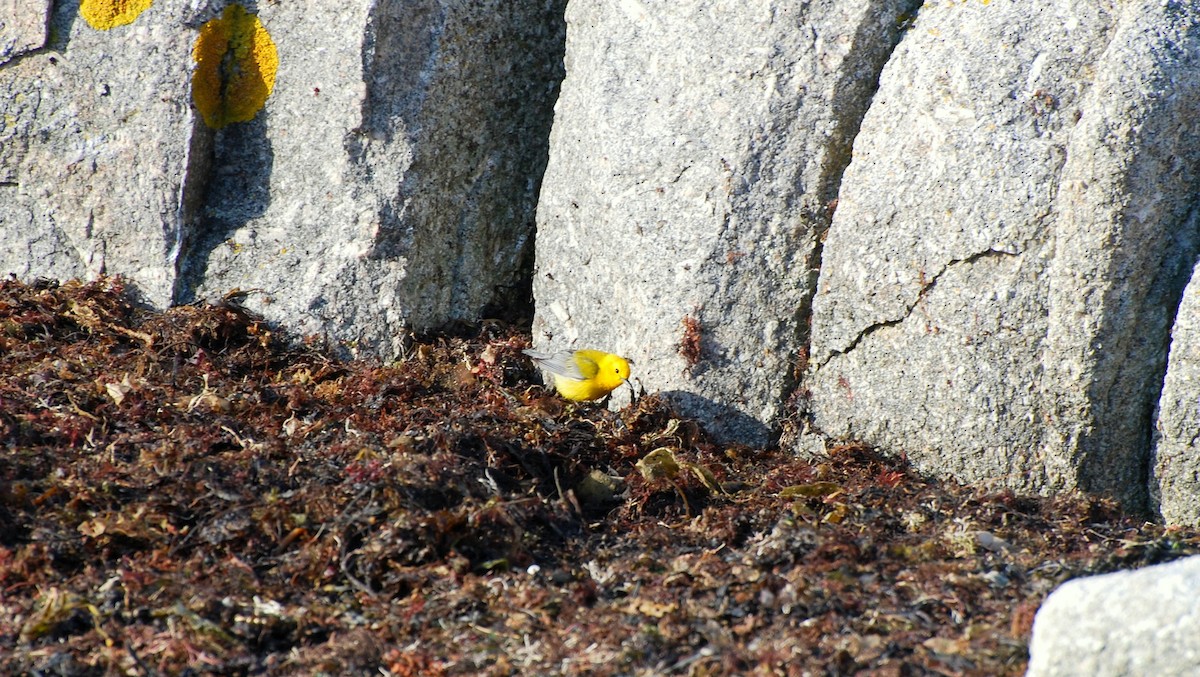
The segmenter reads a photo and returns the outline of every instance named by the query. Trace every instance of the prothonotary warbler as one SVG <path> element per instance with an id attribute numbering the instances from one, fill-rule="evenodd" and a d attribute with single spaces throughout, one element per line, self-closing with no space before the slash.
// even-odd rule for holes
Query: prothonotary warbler
<path id="1" fill-rule="evenodd" d="M 556 389 L 565 398 L 578 401 L 602 399 L 628 380 L 630 373 L 630 362 L 622 357 L 601 351 L 584 349 L 573 351 L 564 351 L 551 354 L 532 350 L 523 350 L 524 354 L 532 358 L 535 364 L 551 375 Z"/>

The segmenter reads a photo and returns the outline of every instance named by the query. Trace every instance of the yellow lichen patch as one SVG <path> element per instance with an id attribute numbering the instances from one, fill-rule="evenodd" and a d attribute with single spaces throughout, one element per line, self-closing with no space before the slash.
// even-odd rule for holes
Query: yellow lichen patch
<path id="1" fill-rule="evenodd" d="M 140 14 L 152 5 L 153 0 L 83 0 L 80 5 L 80 15 L 94 28 L 100 30 L 106 30 L 133 22 Z"/>
<path id="2" fill-rule="evenodd" d="M 278 65 L 278 54 L 274 43 L 257 16 L 249 13 L 241 5 L 233 4 L 225 8 L 222 17 L 210 20 L 203 25 L 194 47 L 193 57 L 197 63 L 192 82 L 193 100 L 208 127 L 221 128 L 231 123 L 252 120 L 261 108 L 272 91 Z"/>

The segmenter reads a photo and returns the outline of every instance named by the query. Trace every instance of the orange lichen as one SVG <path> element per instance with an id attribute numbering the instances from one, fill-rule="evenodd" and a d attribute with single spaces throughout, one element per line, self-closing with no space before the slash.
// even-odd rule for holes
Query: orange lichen
<path id="1" fill-rule="evenodd" d="M 153 4 L 153 0 L 82 0 L 79 10 L 81 16 L 94 28 L 100 30 L 106 30 L 133 22 L 139 15 Z"/>
<path id="2" fill-rule="evenodd" d="M 256 15 L 250 14 L 241 5 L 233 4 L 225 8 L 222 17 L 210 20 L 203 25 L 194 47 L 193 55 L 197 65 L 193 74 L 192 89 L 194 103 L 209 127 L 221 128 L 231 123 L 252 120 L 261 108 L 272 91 L 278 66 L 278 55 L 274 42 Z"/>

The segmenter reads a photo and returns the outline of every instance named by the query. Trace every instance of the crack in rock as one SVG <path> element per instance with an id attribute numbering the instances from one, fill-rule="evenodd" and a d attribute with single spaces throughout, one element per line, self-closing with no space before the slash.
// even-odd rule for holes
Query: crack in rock
<path id="1" fill-rule="evenodd" d="M 970 264 L 985 258 L 995 256 L 1018 256 L 1019 252 L 1012 252 L 991 247 L 986 250 L 958 259 L 953 259 L 947 262 L 939 272 L 930 279 L 922 284 L 920 290 L 912 302 L 908 304 L 899 317 L 870 324 L 861 330 L 858 334 L 845 348 L 838 350 L 830 350 L 828 356 L 821 363 L 819 367 L 823 367 L 836 357 L 847 354 L 868 336 L 884 328 L 897 325 L 907 320 L 915 308 L 937 284 L 940 279 L 950 270 L 960 265 Z"/>

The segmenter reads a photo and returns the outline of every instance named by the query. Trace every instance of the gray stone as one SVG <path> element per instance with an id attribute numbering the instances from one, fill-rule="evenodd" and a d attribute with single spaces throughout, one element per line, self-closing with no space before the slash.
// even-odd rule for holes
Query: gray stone
<path id="1" fill-rule="evenodd" d="M 1035 616 L 1027 677 L 1060 677 L 1074 675 L 1093 677 L 1140 675 L 1191 675 L 1200 671 L 1200 597 L 1195 593 L 1200 587 L 1200 557 L 1192 557 L 1176 562 L 1142 569 L 1072 580 L 1059 587 L 1047 598 Z"/>
<path id="2" fill-rule="evenodd" d="M 1153 509 L 1167 524 L 1200 525 L 1200 265 L 1194 271 L 1176 315 L 1172 333 L 1169 361 L 1158 409 L 1152 451 L 1150 494 Z"/>
<path id="3" fill-rule="evenodd" d="M 1052 491 L 1070 487 L 1111 494 L 1135 508 L 1143 506 L 1149 418 L 1163 364 L 1171 301 L 1179 292 L 1183 264 L 1195 256 L 1194 228 L 1187 223 L 1199 154 L 1193 112 L 1199 103 L 1195 9 L 1170 3 L 1142 2 L 1121 6 L 1117 15 L 1104 5 L 1055 2 L 1034 13 L 1014 3 L 927 4 L 888 64 L 855 146 L 825 249 L 813 315 L 812 368 L 806 381 L 817 426 L 834 435 L 862 439 L 907 456 L 920 469 L 1027 490 Z"/>
<path id="4" fill-rule="evenodd" d="M 103 272 L 124 275 L 153 306 L 217 298 L 237 289 L 245 306 L 297 333 L 321 333 L 337 345 L 387 358 L 401 352 L 407 331 L 429 329 L 460 319 L 478 320 L 486 306 L 514 297 L 523 265 L 528 275 L 536 196 L 546 159 L 552 106 L 562 74 L 564 0 L 520 0 L 364 2 L 257 3 L 258 16 L 272 37 L 280 62 L 273 93 L 255 119 L 214 131 L 204 126 L 191 103 L 192 47 L 202 23 L 218 14 L 221 6 L 177 0 L 160 0 L 129 24 L 98 32 L 78 16 L 78 3 L 61 3 L 53 18 L 53 45 L 0 68 L 0 271 L 24 277 L 91 277 Z"/>
<path id="5" fill-rule="evenodd" d="M 199 123 L 190 106 L 190 78 L 193 31 L 181 29 L 179 15 L 186 2 L 161 0 L 132 24 L 98 32 L 77 16 L 78 5 L 58 2 L 51 22 L 52 41 L 44 48 L 0 67 L 0 271 L 24 277 L 91 277 L 103 271 L 125 275 L 151 304 L 164 305 L 171 301 L 176 278 L 176 259 L 188 219 L 181 206 L 195 192 L 194 178 L 204 172 L 193 164 L 197 149 L 192 129 Z"/>
<path id="6" fill-rule="evenodd" d="M 1121 17 L 1099 63 L 1068 151 L 1055 208 L 1055 252 L 1049 271 L 1049 315 L 1041 384 L 1047 428 L 1042 443 L 1051 478 L 1090 492 L 1113 495 L 1135 510 L 1144 508 L 1154 407 L 1161 391 L 1174 312 L 1200 249 L 1200 226 L 1195 213 L 1200 182 L 1200 31 L 1200 6 L 1155 0 L 1121 5 Z"/>
<path id="7" fill-rule="evenodd" d="M 770 439 L 807 335 L 805 316 L 819 254 L 819 243 L 855 131 L 873 92 L 877 75 L 900 33 L 900 16 L 911 3 L 885 0 L 843 2 L 629 2 L 575 2 L 568 4 L 567 74 L 557 106 L 548 165 L 538 208 L 534 340 L 543 349 L 594 347 L 634 358 L 634 376 L 647 390 L 664 392 L 685 413 L 702 417 L 719 437 L 759 443 Z M 685 317 L 694 320 L 699 351 L 691 365 L 679 348 L 688 341 Z"/>
<path id="8" fill-rule="evenodd" d="M 216 136 L 217 168 L 206 200 L 201 227 L 187 248 L 185 300 L 192 295 L 213 298 L 233 289 L 260 290 L 245 297 L 248 308 L 301 332 L 323 334 L 356 351 L 389 357 L 401 352 L 407 329 L 430 329 L 457 319 L 478 319 L 484 306 L 510 294 L 530 245 L 538 180 L 544 168 L 553 101 L 561 74 L 563 0 L 445 2 L 436 0 L 349 3 L 328 1 L 309 3 L 260 3 L 260 16 L 279 49 L 280 65 L 275 90 L 263 113 L 252 123 L 228 127 Z"/>
<path id="9" fill-rule="evenodd" d="M 51 0 L 0 0 L 0 67 L 14 58 L 43 47 L 46 43 L 52 4 Z"/>

